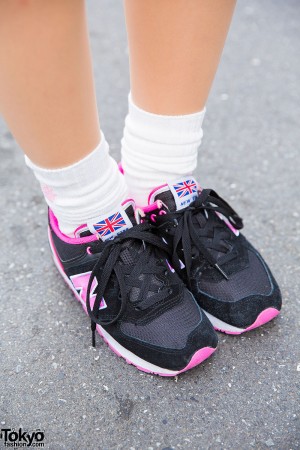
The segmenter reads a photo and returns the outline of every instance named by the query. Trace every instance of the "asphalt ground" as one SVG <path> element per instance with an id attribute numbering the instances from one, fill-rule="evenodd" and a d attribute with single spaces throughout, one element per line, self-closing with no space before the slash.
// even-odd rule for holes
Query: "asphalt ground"
<path id="1" fill-rule="evenodd" d="M 300 355 L 299 272 L 300 261 L 299 242 L 299 187 L 300 51 L 299 39 L 300 1 L 253 0 L 248 2 L 239 2 L 221 64 L 208 104 L 207 116 L 204 124 L 205 136 L 199 156 L 198 178 L 203 186 L 212 187 L 229 201 L 244 219 L 246 235 L 259 249 L 271 267 L 282 289 L 284 303 L 282 314 L 271 323 L 240 337 L 220 335 L 219 350 L 201 366 L 175 379 L 165 379 L 140 372 L 113 354 L 98 337 L 96 350 L 91 347 L 90 323 L 55 269 L 48 249 L 46 207 L 36 181 L 24 164 L 22 154 L 3 121 L 0 122 L 0 157 L 1 252 L 0 257 L 1 288 L 0 317 L 0 416 L 1 428 L 20 428 L 32 432 L 39 429 L 45 432 L 45 449 L 149 449 L 295 449 L 300 447 L 299 400 Z M 102 124 L 114 156 L 119 159 L 121 137 L 129 87 L 126 37 L 121 2 L 108 0 L 90 0 L 88 6 L 97 91 Z"/>

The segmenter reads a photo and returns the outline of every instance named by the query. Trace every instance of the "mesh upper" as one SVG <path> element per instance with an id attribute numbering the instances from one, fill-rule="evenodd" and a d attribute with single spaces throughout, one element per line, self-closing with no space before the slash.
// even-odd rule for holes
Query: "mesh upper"
<path id="1" fill-rule="evenodd" d="M 140 309 L 145 309 L 153 305 L 156 301 L 156 297 L 152 297 L 158 293 L 160 288 L 164 287 L 164 282 L 160 280 L 154 275 L 150 275 L 150 284 L 147 292 L 143 299 L 139 301 L 138 305 Z M 139 297 L 140 291 L 140 287 L 135 286 L 131 288 L 129 298 L 132 303 L 137 302 Z M 138 280 L 142 283 L 145 278 L 145 274 L 139 274 Z"/>
<path id="2" fill-rule="evenodd" d="M 267 270 L 259 256 L 251 250 L 247 250 L 242 246 L 237 247 L 239 241 L 235 241 L 236 247 L 238 253 L 237 257 L 228 262 L 224 266 L 225 272 L 229 274 L 229 280 L 227 280 L 217 271 L 209 271 L 209 275 L 202 270 L 202 276 L 197 280 L 198 288 L 204 293 L 221 301 L 233 302 L 252 295 L 270 295 L 272 289 L 272 285 L 269 278 Z M 172 194 L 168 189 L 168 191 L 157 194 L 158 198 L 168 205 L 171 210 L 177 209 Z M 200 213 L 193 218 L 193 221 L 198 221 L 201 228 L 206 224 L 200 222 L 201 218 Z M 210 253 L 217 259 L 223 255 L 211 249 Z M 204 245 L 209 246 L 211 239 L 201 237 Z M 217 226 L 219 219 L 211 215 L 210 220 L 215 220 Z M 220 222 L 219 225 L 226 226 Z"/>
<path id="3" fill-rule="evenodd" d="M 184 299 L 181 302 L 154 319 L 149 323 L 142 325 L 137 325 L 127 322 L 121 324 L 120 328 L 123 333 L 130 337 L 141 340 L 152 345 L 173 349 L 183 349 L 186 345 L 189 336 L 199 323 L 201 320 L 201 314 L 199 308 L 188 290 L 184 290 Z"/>
<path id="4" fill-rule="evenodd" d="M 209 295 L 222 301 L 228 301 L 233 302 L 252 295 L 268 295 L 271 293 L 272 287 L 266 270 L 260 258 L 252 251 L 248 251 L 249 259 L 249 266 L 243 270 L 239 270 L 229 276 L 229 280 L 222 278 L 222 280 L 218 282 L 214 282 L 206 280 L 202 277 L 199 279 L 198 286 L 201 291 Z"/>

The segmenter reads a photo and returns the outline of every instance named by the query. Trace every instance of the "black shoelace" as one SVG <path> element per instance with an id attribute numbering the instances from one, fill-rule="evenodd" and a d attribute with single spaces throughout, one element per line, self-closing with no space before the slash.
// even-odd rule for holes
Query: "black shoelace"
<path id="1" fill-rule="evenodd" d="M 216 219 L 215 215 L 213 220 L 209 220 L 211 212 L 221 214 L 225 217 L 234 228 L 238 230 L 244 226 L 241 218 L 237 214 L 215 191 L 208 189 L 203 189 L 199 196 L 190 206 L 184 209 L 161 216 L 157 217 L 158 226 L 166 229 L 166 222 L 168 222 L 168 216 L 172 216 L 172 222 L 169 229 L 173 237 L 172 246 L 173 250 L 172 259 L 172 264 L 176 271 L 180 272 L 181 268 L 177 249 L 181 248 L 183 253 L 188 282 L 189 282 L 192 262 L 192 254 L 193 248 L 196 248 L 210 264 L 220 272 L 224 278 L 228 279 L 227 275 L 218 264 L 217 260 L 212 255 L 209 250 L 210 249 L 226 253 L 229 250 L 224 241 L 230 236 L 231 231 L 225 225 L 220 227 L 220 223 Z M 201 238 L 211 238 L 209 246 L 203 243 Z M 200 222 L 194 219 L 198 216 Z"/>
<path id="2" fill-rule="evenodd" d="M 153 276 L 153 274 L 163 274 L 166 269 L 165 261 L 166 255 L 170 255 L 170 249 L 161 239 L 152 232 L 153 225 L 146 223 L 135 226 L 122 233 L 113 240 L 104 242 L 99 241 L 92 250 L 92 253 L 96 253 L 101 252 L 99 258 L 94 267 L 90 276 L 87 291 L 87 310 L 91 319 L 92 339 L 92 345 L 95 346 L 95 338 L 96 324 L 105 325 L 111 325 L 118 321 L 125 310 L 130 289 L 135 285 L 140 274 L 144 274 L 144 280 L 139 282 L 139 286 L 141 290 L 139 297 L 143 300 L 144 296 L 149 288 L 149 276 Z M 101 318 L 100 304 L 110 280 L 114 274 L 117 281 L 119 292 L 120 309 L 116 315 L 110 320 Z M 126 264 L 122 263 L 122 252 L 127 248 L 133 247 L 139 240 L 140 246 L 135 252 L 135 258 L 132 264 Z M 96 278 L 98 283 L 97 293 L 93 307 L 91 307 L 90 299 L 92 282 Z M 157 297 L 163 297 L 165 293 L 159 292 Z"/>

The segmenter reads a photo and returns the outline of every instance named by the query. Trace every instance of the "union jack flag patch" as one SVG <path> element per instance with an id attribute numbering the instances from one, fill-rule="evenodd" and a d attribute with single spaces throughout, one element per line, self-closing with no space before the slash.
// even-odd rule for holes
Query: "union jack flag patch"
<path id="1" fill-rule="evenodd" d="M 101 217 L 94 219 L 88 226 L 91 232 L 98 234 L 103 241 L 110 239 L 132 227 L 132 224 L 130 220 L 125 211 L 119 211 L 112 214 L 105 218 Z"/>
<path id="2" fill-rule="evenodd" d="M 198 192 L 198 187 L 195 179 L 191 178 L 184 180 L 179 180 L 173 184 L 169 185 L 169 187 L 173 195 L 176 205 L 177 209 L 181 209 L 185 207 L 190 203 L 196 199 Z"/>
<path id="3" fill-rule="evenodd" d="M 197 193 L 197 186 L 196 182 L 192 179 L 191 180 L 187 180 L 182 182 L 176 183 L 178 184 L 173 185 L 173 189 L 174 189 L 178 197 L 181 198 L 194 193 Z"/>
<path id="4" fill-rule="evenodd" d="M 93 225 L 98 234 L 102 237 L 108 236 L 108 235 L 120 230 L 122 227 L 126 227 L 126 223 L 120 212 L 117 213 Z"/>

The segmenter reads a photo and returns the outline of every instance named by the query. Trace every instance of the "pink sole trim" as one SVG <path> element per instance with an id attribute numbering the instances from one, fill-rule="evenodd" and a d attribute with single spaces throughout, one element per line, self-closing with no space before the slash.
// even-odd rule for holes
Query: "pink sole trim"
<path id="1" fill-rule="evenodd" d="M 239 335 L 243 333 L 251 330 L 261 326 L 275 318 L 275 317 L 279 315 L 280 311 L 275 308 L 271 307 L 270 307 L 260 313 L 255 322 L 251 325 L 245 329 L 239 332 L 233 331 L 224 330 L 216 327 L 213 327 L 217 330 L 223 332 L 227 334 L 235 335 Z"/>
<path id="2" fill-rule="evenodd" d="M 146 373 L 150 373 L 155 375 L 159 375 L 165 377 L 172 377 L 176 376 L 193 368 L 201 363 L 209 357 L 217 349 L 210 347 L 205 347 L 195 352 L 190 361 L 186 367 L 178 371 L 174 371 L 168 370 L 169 373 L 165 373 L 157 371 L 153 371 L 146 368 L 138 365 L 123 355 L 106 339 L 100 326 L 97 325 L 96 329 L 98 333 L 103 339 L 110 349 L 118 356 L 123 358 L 129 364 L 134 366 L 138 369 Z M 81 297 L 73 288 L 69 280 L 64 272 L 63 267 L 59 259 L 57 254 L 52 240 L 50 230 L 49 233 L 49 241 L 51 250 L 52 250 L 54 262 L 58 270 L 62 276 L 64 280 L 67 285 L 71 290 L 75 298 L 79 301 L 85 312 L 88 316 L 88 314 L 84 300 Z"/>
<path id="3" fill-rule="evenodd" d="M 154 372 L 139 366 L 127 359 L 126 360 L 127 363 L 133 365 L 140 370 L 146 373 L 157 375 L 164 377 L 173 377 L 185 372 L 195 367 L 201 363 L 214 353 L 216 349 L 216 348 L 209 347 L 205 347 L 195 352 L 195 353 L 192 357 L 189 363 L 185 368 L 180 370 L 181 371 L 175 371 L 171 374 L 167 374 L 158 372 Z M 121 355 L 117 355 L 121 357 L 123 356 Z M 114 351 L 111 347 L 110 348 Z M 110 347 L 109 343 L 108 344 Z"/>
<path id="4" fill-rule="evenodd" d="M 183 370 L 177 371 L 172 372 L 171 369 L 169 374 L 153 371 L 148 369 L 140 366 L 133 362 L 129 359 L 125 357 L 112 346 L 107 340 L 97 326 L 97 330 L 99 334 L 108 346 L 117 356 L 122 358 L 130 365 L 132 365 L 137 368 L 137 369 L 146 373 L 160 376 L 165 377 L 173 377 L 185 372 L 195 367 L 201 363 L 214 353 L 217 348 L 205 347 L 199 350 L 194 354 L 189 363 Z"/>
<path id="5" fill-rule="evenodd" d="M 178 374 L 182 373 L 195 367 L 201 363 L 205 360 L 215 352 L 216 348 L 208 347 L 204 347 L 196 352 L 191 359 L 188 365 L 183 369 L 178 372 Z M 163 376 L 165 375 L 163 374 L 159 374 Z"/>

